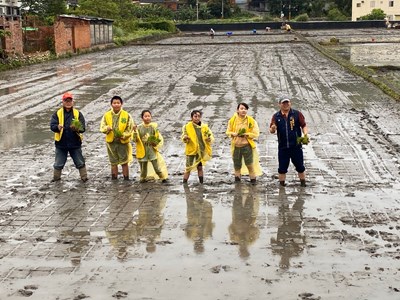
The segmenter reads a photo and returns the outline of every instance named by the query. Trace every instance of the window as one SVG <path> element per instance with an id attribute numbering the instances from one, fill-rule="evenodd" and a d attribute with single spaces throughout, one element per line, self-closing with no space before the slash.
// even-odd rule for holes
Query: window
<path id="1" fill-rule="evenodd" d="M 373 8 L 375 7 L 375 1 L 371 1 L 370 3 L 370 7 Z"/>
<path id="2" fill-rule="evenodd" d="M 389 7 L 394 7 L 394 1 L 389 1 Z"/>
<path id="3" fill-rule="evenodd" d="M 357 7 L 361 7 L 361 3 L 357 3 L 356 5 Z"/>

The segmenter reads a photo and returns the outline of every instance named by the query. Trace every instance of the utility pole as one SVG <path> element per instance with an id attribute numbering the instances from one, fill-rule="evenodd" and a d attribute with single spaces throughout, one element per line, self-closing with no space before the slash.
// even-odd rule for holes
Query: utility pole
<path id="1" fill-rule="evenodd" d="M 199 18 L 199 4 L 198 0 L 196 0 L 196 19 L 198 22 Z"/>
<path id="2" fill-rule="evenodd" d="M 222 7 L 221 12 L 222 20 L 224 17 L 224 0 L 221 0 Z"/>

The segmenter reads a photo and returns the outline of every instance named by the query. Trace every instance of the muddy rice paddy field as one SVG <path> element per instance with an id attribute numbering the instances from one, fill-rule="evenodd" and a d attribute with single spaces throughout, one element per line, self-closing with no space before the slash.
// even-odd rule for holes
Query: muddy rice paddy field
<path id="1" fill-rule="evenodd" d="M 356 64 L 382 67 L 399 66 L 400 32 L 381 29 L 322 31 L 301 32 L 302 36 L 277 32 L 255 35 L 235 34 L 230 38 L 219 32 L 213 40 L 205 35 L 187 35 L 160 41 L 152 45 L 133 46 L 109 50 L 46 63 L 0 74 L 0 299 L 295 299 L 400 299 L 400 293 L 400 104 L 373 85 L 354 75 L 316 51 L 308 42 L 338 38 L 341 42 L 330 50 Z M 125 101 L 124 106 L 139 124 L 142 109 L 150 109 L 165 139 L 163 153 L 170 175 L 169 184 L 138 182 L 138 162 L 130 166 L 132 181 L 111 181 L 104 137 L 99 131 L 99 122 L 113 95 L 120 95 Z M 308 186 L 301 189 L 293 167 L 289 170 L 287 188 L 279 188 L 277 181 L 277 139 L 266 130 L 272 114 L 278 109 L 276 99 L 282 93 L 293 96 L 293 107 L 304 112 L 312 141 L 304 148 Z M 87 126 L 83 147 L 90 179 L 83 184 L 69 159 L 63 172 L 61 182 L 51 183 L 55 144 L 49 128 L 50 115 L 61 105 L 61 94 L 70 90 L 75 96 L 76 106 L 85 115 Z M 250 104 L 249 112 L 258 122 L 261 132 L 257 145 L 264 173 L 253 187 L 246 181 L 234 185 L 228 139 L 225 135 L 227 123 L 241 100 Z M 205 183 L 200 185 L 193 174 L 187 186 L 181 183 L 185 160 L 179 132 L 193 109 L 201 109 L 215 137 L 213 158 L 205 167 Z M 395 89 L 400 77 L 396 67 L 375 75 L 389 77 Z"/>

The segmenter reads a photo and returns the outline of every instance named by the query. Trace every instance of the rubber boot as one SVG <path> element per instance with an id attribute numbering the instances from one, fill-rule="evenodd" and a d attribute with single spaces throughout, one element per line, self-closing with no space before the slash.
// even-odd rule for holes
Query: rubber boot
<path id="1" fill-rule="evenodd" d="M 84 182 L 88 181 L 87 172 L 86 167 L 83 167 L 79 169 L 80 176 L 82 181 Z"/>
<path id="2" fill-rule="evenodd" d="M 62 170 L 54 169 L 54 172 L 52 182 L 55 182 L 61 180 L 61 178 Z"/>

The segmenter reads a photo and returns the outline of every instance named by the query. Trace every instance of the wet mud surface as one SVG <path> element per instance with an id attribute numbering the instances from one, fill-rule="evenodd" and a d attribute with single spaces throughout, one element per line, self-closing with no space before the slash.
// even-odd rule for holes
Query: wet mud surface
<path id="1" fill-rule="evenodd" d="M 160 41 L 155 45 L 120 48 L 37 65 L 0 75 L 0 299 L 308 299 L 400 299 L 400 201 L 399 190 L 400 104 L 372 85 L 327 59 L 305 42 L 294 40 L 294 35 L 273 33 L 274 42 L 264 42 L 266 35 L 225 37 L 189 36 Z M 116 94 L 126 99 L 124 106 L 138 122 L 141 110 L 150 109 L 165 139 L 164 156 L 171 176 L 168 184 L 138 182 L 138 163 L 134 162 L 130 168 L 132 182 L 111 181 L 104 139 L 98 130 L 101 117 L 109 107 L 109 99 Z M 309 127 L 311 142 L 305 149 L 308 186 L 301 189 L 293 167 L 289 170 L 287 188 L 279 188 L 277 182 L 277 137 L 267 133 L 267 125 L 277 107 L 275 98 L 282 93 L 293 95 L 293 107 L 304 112 Z M 82 183 L 70 159 L 63 171 L 61 182 L 51 184 L 54 147 L 49 125 L 50 116 L 60 105 L 60 95 L 68 89 L 75 95 L 77 108 L 83 112 L 87 121 L 83 150 L 86 157 L 90 181 Z M 252 187 L 247 180 L 234 185 L 228 138 L 223 134 L 239 100 L 250 104 L 249 114 L 256 118 L 262 131 L 257 145 L 264 173 Z M 194 109 L 203 109 L 203 122 L 208 123 L 216 138 L 213 158 L 205 168 L 205 184 L 200 185 L 193 173 L 187 186 L 181 184 L 185 159 L 179 131 Z M 365 31 L 308 31 L 308 38 L 367 39 Z M 391 33 L 381 30 L 371 30 L 375 38 L 384 40 Z"/>

